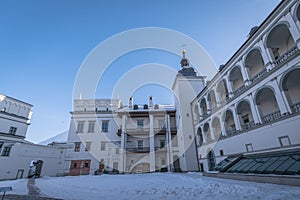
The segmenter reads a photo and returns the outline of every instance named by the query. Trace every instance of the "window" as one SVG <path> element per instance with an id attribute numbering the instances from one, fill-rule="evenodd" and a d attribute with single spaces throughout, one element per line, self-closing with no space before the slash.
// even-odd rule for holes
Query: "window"
<path id="1" fill-rule="evenodd" d="M 105 151 L 106 146 L 106 142 L 101 142 L 101 146 L 100 149 L 101 151 Z"/>
<path id="2" fill-rule="evenodd" d="M 113 162 L 113 171 L 117 171 L 118 169 L 118 162 Z"/>
<path id="3" fill-rule="evenodd" d="M 166 160 L 167 159 L 163 158 L 161 160 L 161 165 L 166 165 Z"/>
<path id="4" fill-rule="evenodd" d="M 77 152 L 81 151 L 80 150 L 80 144 L 82 143 L 78 142 L 75 142 L 75 147 L 74 151 Z"/>
<path id="5" fill-rule="evenodd" d="M 2 149 L 3 143 L 4 142 L 0 142 L 0 154 Z"/>
<path id="6" fill-rule="evenodd" d="M 164 148 L 165 146 L 165 140 L 160 140 L 160 148 Z"/>
<path id="7" fill-rule="evenodd" d="M 108 132 L 109 122 L 108 120 L 104 120 L 106 121 L 102 121 L 102 132 Z"/>
<path id="8" fill-rule="evenodd" d="M 119 154 L 119 148 L 116 148 L 115 154 Z"/>
<path id="9" fill-rule="evenodd" d="M 11 146 L 5 146 L 2 153 L 2 156 L 9 156 L 11 148 Z"/>
<path id="10" fill-rule="evenodd" d="M 10 127 L 9 132 L 9 134 L 15 135 L 17 130 L 17 128 L 15 127 Z"/>
<path id="11" fill-rule="evenodd" d="M 137 120 L 137 128 L 139 129 L 143 129 L 144 125 L 144 120 Z"/>
<path id="12" fill-rule="evenodd" d="M 224 156 L 224 151 L 222 150 L 218 151 L 220 152 L 220 156 Z"/>
<path id="13" fill-rule="evenodd" d="M 138 140 L 138 149 L 142 149 L 143 147 L 143 140 Z"/>
<path id="14" fill-rule="evenodd" d="M 247 144 L 246 143 L 246 148 L 247 152 L 249 152 L 253 151 L 253 147 L 251 143 Z"/>
<path id="15" fill-rule="evenodd" d="M 84 127 L 84 121 L 79 121 L 77 125 L 77 133 L 83 133 Z"/>
<path id="16" fill-rule="evenodd" d="M 95 121 L 89 121 L 88 130 L 89 133 L 93 133 L 95 130 Z"/>
<path id="17" fill-rule="evenodd" d="M 161 119 L 158 120 L 159 129 L 163 129 L 165 126 L 165 120 Z"/>
<path id="18" fill-rule="evenodd" d="M 85 168 L 89 168 L 89 161 L 85 161 L 85 166 L 84 164 Z"/>
<path id="19" fill-rule="evenodd" d="M 281 147 L 286 146 L 290 146 L 291 144 L 290 140 L 288 136 L 281 136 L 283 137 L 278 137 Z"/>
<path id="20" fill-rule="evenodd" d="M 77 163 L 74 163 L 73 168 L 77 168 Z"/>
<path id="21" fill-rule="evenodd" d="M 91 142 L 86 142 L 85 152 L 86 151 L 90 151 L 91 149 Z"/>

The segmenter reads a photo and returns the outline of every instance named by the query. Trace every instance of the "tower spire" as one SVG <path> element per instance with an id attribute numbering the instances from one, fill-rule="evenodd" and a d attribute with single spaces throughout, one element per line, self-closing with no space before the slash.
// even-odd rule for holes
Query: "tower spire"
<path id="1" fill-rule="evenodd" d="M 190 66 L 190 61 L 189 60 L 186 56 L 186 51 L 183 47 L 182 54 L 182 59 L 180 63 L 181 63 L 181 67 L 184 68 L 189 68 L 190 67 L 189 64 Z"/>

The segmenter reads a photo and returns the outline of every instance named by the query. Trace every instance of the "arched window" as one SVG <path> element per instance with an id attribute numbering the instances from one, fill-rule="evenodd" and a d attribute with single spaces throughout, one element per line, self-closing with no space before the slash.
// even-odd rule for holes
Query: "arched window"
<path id="1" fill-rule="evenodd" d="M 227 135 L 231 135 L 235 133 L 236 131 L 236 127 L 234 119 L 233 114 L 230 110 L 227 110 L 225 113 L 224 120 L 224 124 L 226 132 Z"/>
<path id="2" fill-rule="evenodd" d="M 257 93 L 256 97 L 255 102 L 258 107 L 260 114 L 261 118 L 262 116 L 262 121 L 265 123 L 273 121 L 279 119 L 281 115 L 280 112 L 273 90 L 269 88 L 264 88 L 260 90 Z"/>
<path id="3" fill-rule="evenodd" d="M 204 134 L 207 142 L 211 141 L 212 140 L 211 135 L 211 131 L 208 123 L 206 123 L 203 127 Z"/>
<path id="4" fill-rule="evenodd" d="M 239 103 L 237 107 L 237 113 L 239 117 L 242 129 L 244 130 L 250 128 L 254 125 L 254 121 L 253 116 L 250 105 L 247 101 L 243 101 Z"/>
<path id="5" fill-rule="evenodd" d="M 260 50 L 256 49 L 252 50 L 247 54 L 245 61 L 245 65 L 250 78 L 254 82 L 258 75 L 259 74 L 265 70 L 265 64 L 262 57 Z"/>
<path id="6" fill-rule="evenodd" d="M 215 137 L 215 138 L 219 138 L 222 132 L 222 130 L 219 118 L 217 117 L 212 120 L 212 125 L 213 133 Z"/>
<path id="7" fill-rule="evenodd" d="M 280 24 L 278 25 L 272 29 L 267 38 L 267 43 L 266 41 L 267 49 L 268 47 L 271 51 L 276 62 L 276 64 L 280 64 L 285 61 L 288 57 L 292 56 L 295 50 L 297 49 L 296 44 L 291 34 L 287 25 L 285 24 Z"/>
<path id="8" fill-rule="evenodd" d="M 298 68 L 299 69 L 295 69 L 289 72 L 283 77 L 282 84 L 282 88 L 287 98 L 289 105 L 291 108 L 293 112 L 299 112 L 300 110 L 300 78 L 299 80 L 300 74 L 300 69 Z"/>
<path id="9" fill-rule="evenodd" d="M 217 92 L 219 96 L 219 98 L 221 102 L 221 104 L 227 103 L 225 101 L 229 98 L 229 94 L 227 86 L 225 79 L 223 79 L 218 83 L 217 88 Z"/>
<path id="10" fill-rule="evenodd" d="M 244 81 L 242 76 L 241 69 L 238 67 L 234 67 L 231 71 L 229 75 L 229 80 L 230 80 L 232 84 L 232 88 L 235 95 L 238 95 L 236 94 L 240 93 L 240 91 L 242 87 L 243 85 L 244 87 Z"/>

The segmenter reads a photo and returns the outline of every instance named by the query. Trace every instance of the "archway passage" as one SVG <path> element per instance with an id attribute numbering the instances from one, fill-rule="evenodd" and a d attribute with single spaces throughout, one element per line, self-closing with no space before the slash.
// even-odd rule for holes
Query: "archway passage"
<path id="1" fill-rule="evenodd" d="M 212 111 L 213 109 L 214 111 L 217 107 L 217 103 L 215 94 L 214 90 L 213 90 L 209 92 L 208 96 L 208 100 L 210 103 Z"/>
<path id="2" fill-rule="evenodd" d="M 269 88 L 264 88 L 260 90 L 259 90 L 256 96 L 256 102 L 255 102 L 258 107 L 262 121 L 265 123 L 273 121 L 279 119 L 281 116 L 278 104 L 275 97 L 273 90 Z"/>
<path id="3" fill-rule="evenodd" d="M 300 78 L 299 80 L 300 74 L 300 68 L 297 68 L 287 73 L 284 77 L 282 83 L 282 88 L 285 94 L 289 104 L 293 112 L 300 112 Z"/>
<path id="4" fill-rule="evenodd" d="M 181 172 L 182 171 L 180 167 L 179 157 L 178 156 L 174 156 L 173 159 L 174 172 Z"/>
<path id="5" fill-rule="evenodd" d="M 234 119 L 233 114 L 230 110 L 227 110 L 225 113 L 224 123 L 226 132 L 227 135 L 231 135 L 235 133 L 236 131 L 236 127 Z"/>
<path id="6" fill-rule="evenodd" d="M 219 118 L 214 118 L 212 121 L 212 126 L 214 137 L 216 138 L 220 137 L 221 133 L 222 135 L 222 130 Z"/>
<path id="7" fill-rule="evenodd" d="M 197 131 L 197 134 L 198 144 L 200 147 L 203 143 L 202 129 L 199 127 Z"/>
<path id="8" fill-rule="evenodd" d="M 239 103 L 237 107 L 237 111 L 240 121 L 241 126 L 244 131 L 244 129 L 248 129 L 250 128 L 254 125 L 254 121 L 250 105 L 247 101 L 243 101 Z"/>
<path id="9" fill-rule="evenodd" d="M 213 151 L 211 151 L 213 150 L 209 151 L 207 157 L 208 161 L 208 165 L 209 171 L 213 171 L 215 167 L 215 163 L 216 165 L 215 161 L 215 157 Z"/>
<path id="10" fill-rule="evenodd" d="M 211 132 L 210 128 L 208 123 L 206 123 L 203 127 L 204 134 L 205 136 L 206 142 L 208 142 L 212 141 Z"/>
<path id="11" fill-rule="evenodd" d="M 257 77 L 258 75 L 262 73 L 265 69 L 265 64 L 262 57 L 260 50 L 256 49 L 255 49 L 251 51 L 250 51 L 246 57 L 245 61 L 245 65 L 250 78 L 253 82 Z"/>
<path id="12" fill-rule="evenodd" d="M 137 165 L 130 171 L 133 173 L 146 173 L 150 172 L 150 164 L 148 163 L 141 163 Z"/>
<path id="13" fill-rule="evenodd" d="M 225 79 L 223 79 L 218 83 L 217 88 L 217 92 L 219 96 L 219 98 L 221 102 L 220 102 L 222 105 L 226 103 L 226 101 L 229 97 L 229 94 Z"/>
<path id="14" fill-rule="evenodd" d="M 271 51 L 276 62 L 278 64 L 282 63 L 289 56 L 291 56 L 295 48 L 297 49 L 296 44 L 291 34 L 287 25 L 285 24 L 280 24 L 278 25 L 272 29 L 267 38 L 267 43 L 266 41 L 267 46 Z"/>
<path id="15" fill-rule="evenodd" d="M 205 98 L 204 100 L 203 98 L 200 102 L 200 108 L 202 111 L 202 113 L 203 117 L 204 117 L 208 115 L 208 110 L 206 102 Z"/>
<path id="16" fill-rule="evenodd" d="M 241 92 L 241 88 L 244 86 L 244 82 L 243 77 L 241 71 L 242 70 L 238 67 L 234 67 L 231 71 L 229 76 L 229 80 L 230 80 L 232 84 L 232 88 L 235 95 L 236 95 Z"/>

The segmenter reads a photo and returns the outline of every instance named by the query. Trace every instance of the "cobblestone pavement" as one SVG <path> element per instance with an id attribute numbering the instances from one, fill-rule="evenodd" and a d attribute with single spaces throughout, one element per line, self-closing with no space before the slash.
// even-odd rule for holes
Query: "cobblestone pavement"
<path id="1" fill-rule="evenodd" d="M 61 200 L 61 199 L 46 197 L 44 196 L 46 195 L 42 195 L 39 188 L 35 185 L 35 179 L 29 179 L 27 183 L 28 195 L 19 195 L 9 194 L 5 195 L 4 200 Z M 0 195 L 0 199 L 2 199 L 2 195 Z"/>

